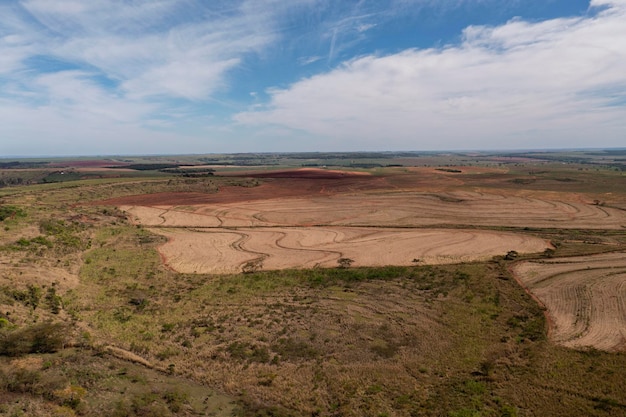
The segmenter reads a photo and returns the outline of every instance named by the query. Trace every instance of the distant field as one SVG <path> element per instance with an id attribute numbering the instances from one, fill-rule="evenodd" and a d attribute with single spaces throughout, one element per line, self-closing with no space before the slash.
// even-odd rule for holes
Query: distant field
<path id="1" fill-rule="evenodd" d="M 265 269 L 335 266 L 338 259 L 348 257 L 360 266 L 407 265 L 416 262 L 435 264 L 482 260 L 511 251 L 523 253 L 541 252 L 552 246 L 544 240 L 520 234 L 459 230 L 464 227 L 517 228 L 607 229 L 620 230 L 626 223 L 626 211 L 599 205 L 590 196 L 552 192 L 523 193 L 507 190 L 483 192 L 467 186 L 465 176 L 426 168 L 416 168 L 407 172 L 373 176 L 308 168 L 300 170 L 245 174 L 267 181 L 254 188 L 224 187 L 214 194 L 189 193 L 149 194 L 124 197 L 103 202 L 117 206 L 129 213 L 137 224 L 155 227 L 153 231 L 168 237 L 171 241 L 160 249 L 169 266 L 181 272 L 234 273 L 254 261 Z M 492 174 L 494 169 L 464 169 L 471 175 Z M 438 230 L 423 230 L 434 225 Z"/>

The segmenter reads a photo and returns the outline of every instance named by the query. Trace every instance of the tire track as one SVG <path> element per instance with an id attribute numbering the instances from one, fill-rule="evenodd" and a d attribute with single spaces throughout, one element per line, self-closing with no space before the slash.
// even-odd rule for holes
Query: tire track
<path id="1" fill-rule="evenodd" d="M 622 252 L 608 254 L 558 259 L 546 261 L 529 261 L 517 263 L 512 269 L 515 277 L 533 297 L 546 307 L 546 313 L 549 318 L 549 336 L 554 342 L 571 348 L 582 349 L 590 347 L 610 351 L 622 350 L 626 348 L 626 258 Z"/>

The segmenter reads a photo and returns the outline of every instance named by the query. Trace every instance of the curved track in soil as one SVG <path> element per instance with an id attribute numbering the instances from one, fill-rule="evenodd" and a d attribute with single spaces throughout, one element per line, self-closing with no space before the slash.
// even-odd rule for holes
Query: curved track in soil
<path id="1" fill-rule="evenodd" d="M 616 196 L 610 207 L 597 204 L 596 195 L 554 191 L 535 191 L 511 188 L 497 169 L 471 167 L 466 176 L 439 172 L 431 168 L 408 168 L 383 176 L 366 175 L 317 169 L 246 173 L 261 180 L 258 187 L 225 186 L 215 193 L 166 193 L 132 196 L 97 202 L 119 206 L 135 221 L 170 239 L 159 249 L 168 267 L 181 272 L 212 273 L 240 272 L 249 262 L 262 262 L 262 269 L 334 267 L 340 257 L 348 257 L 361 266 L 408 265 L 418 260 L 422 263 L 445 263 L 481 260 L 513 250 L 520 252 L 539 252 L 550 246 L 547 242 L 529 235 L 482 230 L 491 227 L 616 230 L 626 229 L 626 213 Z M 518 263 L 514 271 L 517 278 L 547 309 L 551 324 L 550 336 L 556 343 L 575 348 L 593 347 L 605 350 L 624 350 L 626 346 L 626 255 L 622 253 Z"/>
<path id="2" fill-rule="evenodd" d="M 626 350 L 626 252 L 599 255 L 521 262 L 514 266 L 513 271 L 520 282 L 544 304 L 550 317 L 551 328 L 549 334 L 553 341 L 564 346 L 575 348 L 586 348 L 590 347 L 610 351 Z"/>
<path id="3" fill-rule="evenodd" d="M 240 273 L 243 265 L 259 258 L 263 260 L 263 269 L 309 268 L 318 267 L 335 267 L 339 258 L 346 257 L 354 260 L 354 266 L 411 265 L 418 259 L 421 263 L 432 264 L 463 262 L 487 259 L 495 255 L 501 255 L 510 250 L 521 252 L 542 252 L 549 244 L 541 239 L 519 234 L 502 232 L 467 230 L 367 228 L 350 227 L 281 228 L 193 229 L 154 228 L 149 230 L 168 237 L 168 242 L 159 248 L 170 268 L 183 273 Z"/>

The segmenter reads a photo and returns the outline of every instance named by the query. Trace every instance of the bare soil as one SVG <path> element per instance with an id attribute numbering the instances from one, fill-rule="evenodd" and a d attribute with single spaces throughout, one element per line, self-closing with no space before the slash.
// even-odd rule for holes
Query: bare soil
<path id="1" fill-rule="evenodd" d="M 520 282 L 528 288 L 545 306 L 550 319 L 551 328 L 549 334 L 553 341 L 564 346 L 576 348 L 593 348 L 610 351 L 617 351 L 626 349 L 626 254 L 622 252 L 607 254 L 566 258 L 558 258 L 541 261 L 529 261 L 518 263 L 513 270 Z"/>
<path id="2" fill-rule="evenodd" d="M 167 265 L 174 270 L 183 273 L 239 273 L 251 262 L 259 262 L 258 266 L 270 270 L 296 268 L 337 267 L 339 258 L 348 258 L 354 261 L 354 266 L 371 266 L 456 263 L 488 259 L 496 255 L 504 255 L 509 249 L 521 252 L 540 252 L 549 247 L 549 243 L 541 239 L 519 234 L 487 231 L 463 230 L 367 228 L 317 227 L 299 228 L 254 228 L 189 230 L 185 229 L 150 229 L 169 238 L 168 242 L 159 248 Z"/>

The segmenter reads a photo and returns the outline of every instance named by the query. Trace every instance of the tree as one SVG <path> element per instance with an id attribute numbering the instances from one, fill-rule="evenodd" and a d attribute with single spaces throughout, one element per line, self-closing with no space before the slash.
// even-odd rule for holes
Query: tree
<path id="1" fill-rule="evenodd" d="M 348 258 L 342 257 L 337 260 L 337 262 L 340 268 L 349 268 L 354 262 L 354 260 L 350 258 Z"/>
<path id="2" fill-rule="evenodd" d="M 258 271 L 262 269 L 263 264 L 263 260 L 262 258 L 258 258 L 247 262 L 242 266 L 242 272 L 246 274 L 253 273 Z"/>
<path id="3" fill-rule="evenodd" d="M 512 260 L 516 259 L 519 255 L 517 251 L 511 250 L 505 255 L 504 259 L 507 260 Z"/>

